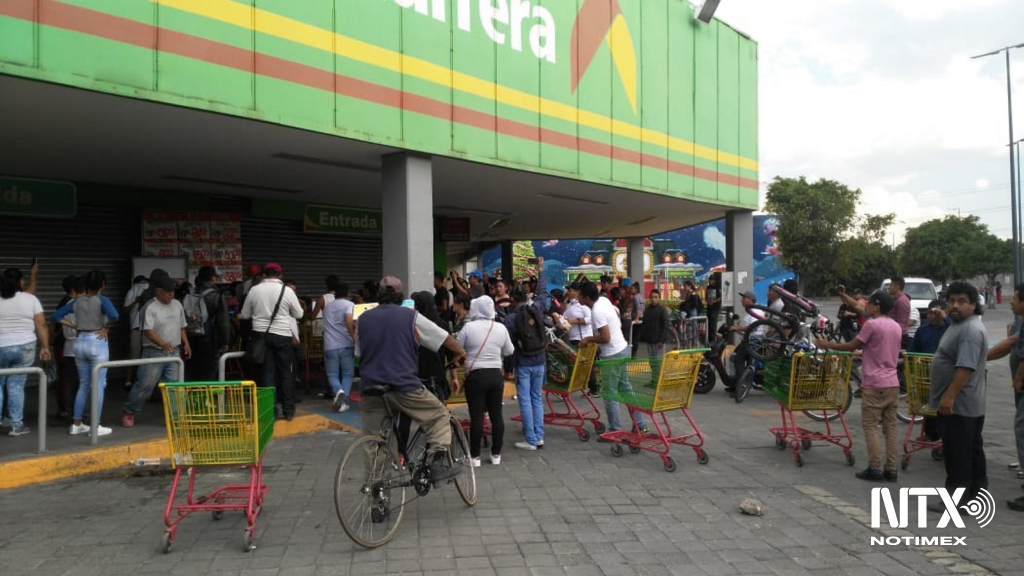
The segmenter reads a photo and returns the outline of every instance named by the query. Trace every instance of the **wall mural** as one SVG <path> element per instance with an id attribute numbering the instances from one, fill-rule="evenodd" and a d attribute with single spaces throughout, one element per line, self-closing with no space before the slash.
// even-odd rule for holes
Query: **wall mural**
<path id="1" fill-rule="evenodd" d="M 664 233 L 645 239 L 645 283 L 649 286 L 657 286 L 668 300 L 678 298 L 678 291 L 685 279 L 692 279 L 699 284 L 705 283 L 712 272 L 725 270 L 726 247 L 725 220 L 721 219 L 703 224 Z M 551 289 L 562 287 L 581 273 L 594 281 L 604 274 L 619 279 L 628 277 L 627 240 L 596 239 L 518 241 L 513 244 L 513 268 L 516 279 L 536 274 L 535 267 L 527 262 L 528 258 L 539 256 L 544 258 L 547 281 Z M 793 273 L 779 262 L 780 253 L 776 240 L 779 219 L 772 215 L 754 216 L 754 263 L 755 289 L 759 302 L 766 302 L 768 285 L 794 277 Z M 482 256 L 483 269 L 498 276 L 502 267 L 500 246 L 485 252 Z"/>

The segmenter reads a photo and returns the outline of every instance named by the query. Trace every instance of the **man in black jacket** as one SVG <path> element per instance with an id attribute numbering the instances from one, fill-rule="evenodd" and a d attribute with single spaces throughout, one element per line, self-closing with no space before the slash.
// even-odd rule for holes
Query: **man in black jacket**
<path id="1" fill-rule="evenodd" d="M 652 289 L 649 296 L 651 302 L 645 307 L 640 327 L 640 341 L 644 343 L 646 354 L 651 360 L 652 379 L 657 380 L 661 365 L 661 359 L 665 352 L 665 343 L 670 327 L 670 315 L 668 309 L 660 304 L 660 290 Z"/>

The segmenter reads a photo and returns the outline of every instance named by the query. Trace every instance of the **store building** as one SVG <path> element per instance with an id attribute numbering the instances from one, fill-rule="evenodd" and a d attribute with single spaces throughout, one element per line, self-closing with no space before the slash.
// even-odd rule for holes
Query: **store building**
<path id="1" fill-rule="evenodd" d="M 319 294 L 324 274 L 335 273 L 354 286 L 385 273 L 402 276 L 411 290 L 429 288 L 433 269 L 456 266 L 488 243 L 525 238 L 637 238 L 727 216 L 731 269 L 751 270 L 751 211 L 758 207 L 757 44 L 717 19 L 703 25 L 683 0 L 258 0 L 8 0 L 0 4 L 0 264 L 27 268 L 33 256 L 42 264 L 41 295 L 48 308 L 60 297 L 60 277 L 98 267 L 108 271 L 112 299 L 124 296 L 134 256 L 188 257 L 193 268 L 209 261 L 233 276 L 246 264 L 279 261 L 305 294 Z M 630 251 L 642 256 L 643 242 L 630 241 Z"/>

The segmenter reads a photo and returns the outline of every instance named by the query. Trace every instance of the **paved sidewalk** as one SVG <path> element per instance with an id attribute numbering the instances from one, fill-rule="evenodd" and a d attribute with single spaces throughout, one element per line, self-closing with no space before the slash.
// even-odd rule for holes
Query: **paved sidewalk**
<path id="1" fill-rule="evenodd" d="M 300 575 L 305 574 L 625 575 L 640 574 L 710 575 L 753 574 L 803 575 L 1024 574 L 1023 515 L 1006 509 L 1004 500 L 1021 495 L 1020 482 L 1004 465 L 1016 458 L 1011 431 L 1013 406 L 1005 360 L 990 365 L 986 443 L 992 492 L 997 502 L 993 523 L 982 529 L 966 517 L 967 530 L 935 529 L 936 515 L 929 515 L 931 529 L 871 530 L 870 485 L 852 476 L 866 464 L 857 402 L 847 418 L 855 440 L 856 467 L 847 467 L 839 448 L 815 445 L 805 456 L 805 467 L 797 468 L 790 453 L 777 451 L 766 428 L 779 424 L 779 411 L 773 400 L 756 390 L 742 406 L 727 398 L 720 386 L 707 395 L 695 397 L 691 413 L 707 437 L 710 464 L 701 467 L 689 448 L 672 449 L 679 470 L 665 473 L 659 459 L 650 453 L 612 457 L 607 444 L 580 443 L 570 429 L 548 428 L 546 450 L 524 454 L 510 447 L 521 435 L 518 424 L 509 422 L 503 466 L 477 468 L 481 499 L 475 508 L 466 508 L 451 486 L 411 503 L 397 538 L 384 548 L 370 552 L 355 547 L 341 529 L 333 509 L 333 471 L 354 435 L 336 431 L 274 440 L 267 452 L 266 482 L 271 490 L 257 529 L 258 550 L 247 554 L 241 551 L 243 519 L 235 513 L 216 523 L 205 513 L 183 521 L 173 551 L 165 556 L 158 549 L 170 476 L 134 477 L 98 476 L 0 492 L 0 563 L 5 574 L 71 575 L 168 574 Z M 894 488 L 942 486 L 943 467 L 924 452 L 916 455 Z M 871 536 L 967 536 L 967 546 L 936 548 L 870 546 Z M 742 516 L 737 507 L 744 497 L 758 497 L 765 505 L 765 517 Z M 232 482 L 230 474 L 210 473 L 200 483 L 206 487 Z M 1001 328 L 999 316 L 985 317 L 992 333 Z M 515 401 L 506 401 L 507 419 L 516 412 Z"/>

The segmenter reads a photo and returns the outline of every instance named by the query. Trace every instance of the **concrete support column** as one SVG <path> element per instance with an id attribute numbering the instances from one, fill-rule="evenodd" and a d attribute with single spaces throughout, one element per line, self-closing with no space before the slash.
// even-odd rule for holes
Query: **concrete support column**
<path id="1" fill-rule="evenodd" d="M 641 294 L 646 300 L 648 288 L 644 285 L 644 273 L 645 269 L 644 254 L 644 238 L 630 238 L 628 241 L 628 250 L 627 254 L 628 266 L 628 275 L 634 285 L 638 285 Z"/>
<path id="2" fill-rule="evenodd" d="M 397 153 L 382 157 L 383 274 L 397 277 L 403 281 L 407 298 L 413 292 L 433 289 L 434 245 L 434 234 L 432 184 L 432 162 L 430 157 L 406 153 Z"/>
<path id="3" fill-rule="evenodd" d="M 742 318 L 744 311 L 739 293 L 754 289 L 753 240 L 753 215 L 751 211 L 729 211 L 726 217 L 726 259 L 727 271 L 732 272 L 733 286 L 728 288 L 733 296 L 733 305 L 732 310 Z M 728 289 L 723 285 L 723 290 Z"/>
<path id="4" fill-rule="evenodd" d="M 505 282 L 507 286 L 511 289 L 512 282 L 515 280 L 513 277 L 514 268 L 513 263 L 514 256 L 512 240 L 506 240 L 501 242 L 502 272 L 501 277 Z"/>

